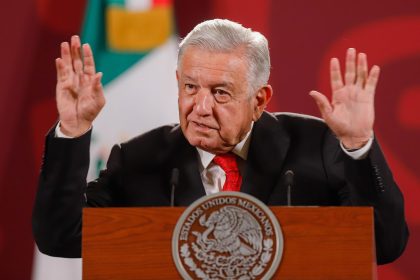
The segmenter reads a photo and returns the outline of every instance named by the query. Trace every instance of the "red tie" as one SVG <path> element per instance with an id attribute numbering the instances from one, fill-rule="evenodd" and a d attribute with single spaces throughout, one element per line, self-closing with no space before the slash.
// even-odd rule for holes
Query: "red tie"
<path id="1" fill-rule="evenodd" d="M 213 161 L 223 169 L 226 174 L 226 179 L 223 187 L 223 191 L 239 191 L 241 186 L 242 178 L 239 172 L 236 160 L 236 156 L 231 153 L 227 153 L 225 154 L 216 155 Z"/>

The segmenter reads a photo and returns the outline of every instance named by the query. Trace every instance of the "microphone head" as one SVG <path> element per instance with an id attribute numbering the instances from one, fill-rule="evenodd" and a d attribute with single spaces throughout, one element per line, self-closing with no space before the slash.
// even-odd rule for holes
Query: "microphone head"
<path id="1" fill-rule="evenodd" d="M 291 186 L 294 184 L 294 174 L 292 170 L 287 170 L 285 173 L 285 181 L 286 185 Z"/>

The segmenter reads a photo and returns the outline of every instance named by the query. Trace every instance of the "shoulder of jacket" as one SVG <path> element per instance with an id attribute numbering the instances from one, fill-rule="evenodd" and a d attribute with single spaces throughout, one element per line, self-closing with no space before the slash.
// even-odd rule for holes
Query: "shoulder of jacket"
<path id="1" fill-rule="evenodd" d="M 325 122 L 323 119 L 310 115 L 297 113 L 289 112 L 277 112 L 275 113 L 271 113 L 278 119 L 286 119 L 288 120 L 300 122 L 301 121 L 314 122 L 316 123 L 317 122 L 321 124 L 325 124 Z"/>
<path id="2" fill-rule="evenodd" d="M 163 147 L 172 142 L 176 141 L 182 134 L 181 128 L 180 128 L 179 124 L 170 124 L 168 125 L 164 125 L 153 129 L 132 138 L 126 141 L 121 143 L 120 146 L 130 147 L 131 146 L 136 146 L 136 147 L 140 144 L 147 144 L 152 146 L 157 145 Z"/>
<path id="3" fill-rule="evenodd" d="M 312 133 L 323 133 L 328 127 L 323 119 L 314 116 L 303 114 L 294 113 L 286 112 L 277 112 L 275 113 L 271 113 L 272 118 L 275 118 L 278 124 L 286 130 L 290 132 L 296 132 L 309 134 Z"/>

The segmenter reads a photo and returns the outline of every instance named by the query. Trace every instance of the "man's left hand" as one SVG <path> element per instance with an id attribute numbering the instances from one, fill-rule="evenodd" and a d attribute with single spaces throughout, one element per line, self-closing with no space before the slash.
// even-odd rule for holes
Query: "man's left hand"
<path id="1" fill-rule="evenodd" d="M 375 91 L 379 76 L 380 68 L 375 64 L 368 73 L 368 67 L 366 54 L 360 52 L 357 56 L 357 65 L 356 62 L 356 50 L 352 48 L 347 50 L 346 62 L 346 66 L 344 78 L 344 83 L 340 68 L 339 60 L 336 58 L 332 58 L 330 64 L 330 69 L 332 93 L 332 101 L 330 102 L 325 95 L 316 91 L 311 91 L 310 94 L 315 100 L 323 118 L 327 124 L 347 149 L 357 149 L 363 147 L 373 135 L 374 115 L 374 99 Z"/>

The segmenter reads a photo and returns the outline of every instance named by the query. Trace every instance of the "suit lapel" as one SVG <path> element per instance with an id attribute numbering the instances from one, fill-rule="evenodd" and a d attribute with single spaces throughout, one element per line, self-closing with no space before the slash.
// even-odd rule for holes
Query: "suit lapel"
<path id="1" fill-rule="evenodd" d="M 243 183 L 240 191 L 253 195 L 265 203 L 267 203 L 274 187 L 282 177 L 281 173 L 283 165 L 290 143 L 290 138 L 283 125 L 276 117 L 268 113 L 264 112 L 260 119 L 255 123 L 251 137 L 251 141 L 247 159 L 245 165 L 245 171 L 243 177 Z"/>

